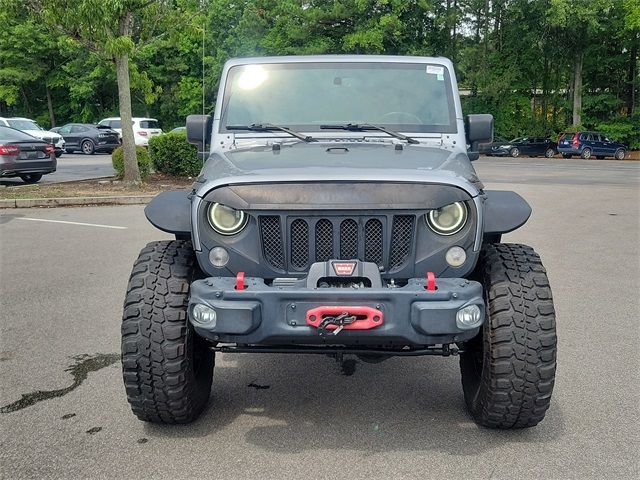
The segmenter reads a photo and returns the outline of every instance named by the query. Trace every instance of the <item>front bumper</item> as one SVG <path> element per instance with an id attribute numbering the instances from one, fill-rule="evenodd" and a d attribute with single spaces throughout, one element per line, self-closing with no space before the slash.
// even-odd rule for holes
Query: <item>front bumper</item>
<path id="1" fill-rule="evenodd" d="M 456 314 L 463 306 L 478 305 L 483 320 L 485 310 L 481 285 L 477 282 L 459 278 L 437 278 L 437 291 L 427 290 L 425 279 L 412 279 L 403 287 L 390 288 L 384 286 L 365 288 L 315 288 L 311 286 L 269 286 L 260 278 L 249 278 L 245 280 L 246 290 L 236 290 L 236 279 L 227 277 L 210 277 L 192 283 L 188 318 L 199 335 L 215 342 L 255 345 L 308 346 L 319 345 L 372 346 L 383 348 L 396 348 L 447 344 L 472 339 L 478 332 L 481 324 L 470 329 L 460 329 L 456 322 Z M 382 313 L 383 319 L 379 324 L 361 329 L 345 329 L 334 335 L 320 335 L 319 329 L 309 324 L 309 310 L 332 306 L 353 307 L 353 311 L 360 309 L 374 309 Z M 204 304 L 216 310 L 216 320 L 209 324 L 201 324 L 194 320 L 193 307 L 197 304 Z"/>
<path id="2" fill-rule="evenodd" d="M 490 155 L 497 156 L 505 156 L 510 155 L 511 148 L 507 149 L 503 148 L 492 148 Z"/>

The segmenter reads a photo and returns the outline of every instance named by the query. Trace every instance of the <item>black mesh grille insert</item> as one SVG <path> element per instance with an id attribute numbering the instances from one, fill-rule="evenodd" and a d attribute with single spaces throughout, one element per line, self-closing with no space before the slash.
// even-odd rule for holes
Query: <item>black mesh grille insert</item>
<path id="1" fill-rule="evenodd" d="M 389 263 L 389 271 L 401 266 L 405 263 L 412 249 L 412 242 L 414 231 L 415 216 L 411 215 L 394 216 L 393 222 L 391 246 L 391 253 Z"/>
<path id="2" fill-rule="evenodd" d="M 315 257 L 316 261 L 321 262 L 327 261 L 333 258 L 333 225 L 329 219 L 321 219 L 316 223 L 315 230 L 315 240 L 316 246 Z"/>
<path id="3" fill-rule="evenodd" d="M 284 269 L 284 253 L 281 228 L 280 223 L 280 217 L 276 216 L 262 216 L 260 219 L 260 231 L 262 244 L 263 254 L 266 260 L 274 267 L 280 269 Z"/>
<path id="4" fill-rule="evenodd" d="M 381 221 L 377 219 L 370 219 L 365 223 L 364 240 L 364 259 L 368 262 L 373 262 L 381 266 L 383 262 L 383 226 Z"/>
<path id="5" fill-rule="evenodd" d="M 356 259 L 358 256 L 358 225 L 356 221 L 352 219 L 346 219 L 341 222 L 340 229 L 340 259 Z"/>
<path id="6" fill-rule="evenodd" d="M 291 241 L 291 263 L 294 268 L 301 269 L 305 268 L 308 264 L 309 258 L 309 230 L 308 223 L 302 219 L 295 219 L 291 225 L 291 233 L 290 237 Z"/>

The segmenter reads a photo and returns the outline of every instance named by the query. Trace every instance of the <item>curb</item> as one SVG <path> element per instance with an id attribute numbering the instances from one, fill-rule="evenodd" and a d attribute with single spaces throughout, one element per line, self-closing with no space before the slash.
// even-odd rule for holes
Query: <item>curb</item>
<path id="1" fill-rule="evenodd" d="M 119 196 L 97 197 L 74 197 L 52 198 L 24 199 L 0 199 L 0 209 L 8 208 L 54 207 L 67 206 L 111 205 L 122 205 L 145 204 L 149 203 L 156 195 L 142 195 L 140 196 Z"/>

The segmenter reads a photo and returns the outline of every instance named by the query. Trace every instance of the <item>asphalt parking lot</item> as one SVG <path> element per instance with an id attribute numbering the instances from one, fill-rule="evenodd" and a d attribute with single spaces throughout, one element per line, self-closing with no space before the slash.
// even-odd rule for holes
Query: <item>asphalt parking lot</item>
<path id="1" fill-rule="evenodd" d="M 58 165 L 55 173 L 44 175 L 40 183 L 53 183 L 82 180 L 112 176 L 116 173 L 112 166 L 111 155 L 107 154 L 84 155 L 82 154 L 63 154 L 58 160 Z M 0 185 L 11 187 L 24 185 L 21 179 L 17 178 L 4 178 L 0 180 Z"/>
<path id="2" fill-rule="evenodd" d="M 159 426 L 141 423 L 130 412 L 124 393 L 119 362 L 121 307 L 128 276 L 137 253 L 148 241 L 169 238 L 146 223 L 141 206 L 0 210 L 0 408 L 0 477 L 5 478 L 352 478 L 477 478 L 492 479 L 639 478 L 640 384 L 638 354 L 640 307 L 640 162 L 515 159 L 483 159 L 475 165 L 488 188 L 516 190 L 532 204 L 534 215 L 523 228 L 507 236 L 505 241 L 531 244 L 538 250 L 549 273 L 557 309 L 559 345 L 557 382 L 547 419 L 536 428 L 518 431 L 494 431 L 478 428 L 465 412 L 456 358 L 395 358 L 374 366 L 351 359 L 343 365 L 323 356 L 259 355 L 222 355 L 217 358 L 212 397 L 202 418 L 188 426 Z"/>

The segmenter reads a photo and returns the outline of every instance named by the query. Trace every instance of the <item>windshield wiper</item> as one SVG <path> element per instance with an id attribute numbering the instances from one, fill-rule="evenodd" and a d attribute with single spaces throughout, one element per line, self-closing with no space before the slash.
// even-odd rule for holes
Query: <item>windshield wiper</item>
<path id="1" fill-rule="evenodd" d="M 274 131 L 281 131 L 286 133 L 290 135 L 303 141 L 308 142 L 316 141 L 313 137 L 305 135 L 290 129 L 286 127 L 270 124 L 265 124 L 237 125 L 227 125 L 226 128 L 228 130 L 236 130 L 257 131 L 261 132 Z"/>
<path id="2" fill-rule="evenodd" d="M 410 144 L 419 144 L 420 142 L 415 139 L 381 126 L 366 123 L 358 124 L 347 123 L 349 124 L 337 125 L 321 125 L 319 129 L 336 130 L 359 131 L 381 131 L 393 137 L 406 141 Z"/>

